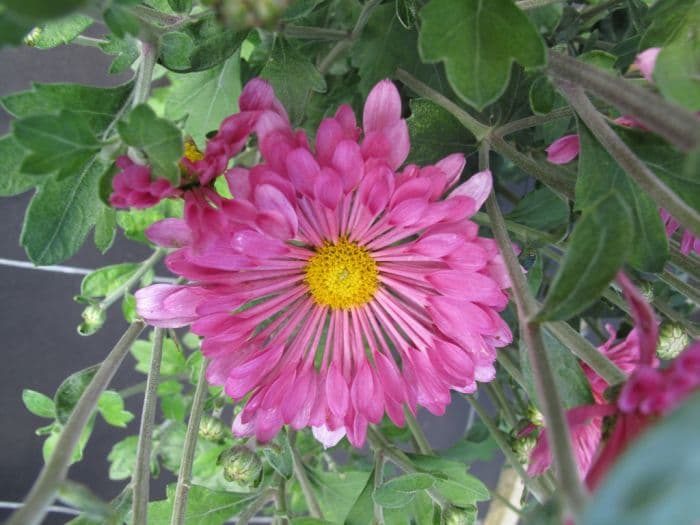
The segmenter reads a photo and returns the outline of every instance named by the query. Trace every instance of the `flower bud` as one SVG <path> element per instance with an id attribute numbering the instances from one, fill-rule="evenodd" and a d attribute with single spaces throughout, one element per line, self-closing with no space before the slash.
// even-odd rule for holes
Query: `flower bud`
<path id="1" fill-rule="evenodd" d="M 511 443 L 511 447 L 516 456 L 521 463 L 527 463 L 531 452 L 535 445 L 537 440 L 536 432 L 532 432 L 528 434 L 515 439 Z"/>
<path id="2" fill-rule="evenodd" d="M 543 415 L 539 411 L 533 404 L 528 407 L 528 419 L 536 426 L 540 427 L 544 426 L 544 422 Z"/>
<path id="3" fill-rule="evenodd" d="M 677 357 L 688 345 L 690 341 L 689 337 L 680 325 L 676 323 L 665 323 L 661 328 L 659 335 L 659 341 L 656 352 L 660 359 L 668 360 Z"/>
<path id="4" fill-rule="evenodd" d="M 223 422 L 217 418 L 204 414 L 201 419 L 198 432 L 200 437 L 211 442 L 221 442 L 226 435 L 227 429 Z"/>
<path id="5" fill-rule="evenodd" d="M 655 295 L 653 287 L 653 284 L 649 282 L 644 281 L 640 283 L 638 288 L 641 294 L 649 303 L 653 302 Z"/>
<path id="6" fill-rule="evenodd" d="M 36 41 L 39 37 L 42 31 L 42 27 L 36 27 L 24 37 L 24 43 L 29 46 L 36 46 Z"/>
<path id="7" fill-rule="evenodd" d="M 221 18 L 229 25 L 235 28 L 241 28 L 259 27 L 271 29 L 275 27 L 282 14 L 289 4 L 289 0 L 223 0 L 218 3 L 217 9 Z"/>
<path id="8" fill-rule="evenodd" d="M 260 482 L 262 475 L 262 463 L 260 459 L 254 451 L 243 445 L 237 445 L 223 452 L 217 460 L 217 464 L 223 467 L 223 472 L 224 478 L 228 481 L 235 482 L 243 486 L 252 487 L 256 487 Z"/>
<path id="9" fill-rule="evenodd" d="M 106 319 L 106 311 L 98 305 L 90 305 L 83 311 L 82 315 L 84 322 L 79 325 L 77 329 L 78 333 L 85 336 L 92 335 L 102 327 Z"/>
<path id="10" fill-rule="evenodd" d="M 473 525 L 476 520 L 477 510 L 475 506 L 470 506 L 463 508 L 450 505 L 443 511 L 442 520 L 442 525 Z"/>

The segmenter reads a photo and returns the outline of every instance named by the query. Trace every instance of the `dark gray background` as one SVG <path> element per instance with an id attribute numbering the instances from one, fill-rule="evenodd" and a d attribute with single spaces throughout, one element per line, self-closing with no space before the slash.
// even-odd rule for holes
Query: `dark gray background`
<path id="1" fill-rule="evenodd" d="M 127 326 L 115 304 L 102 330 L 90 337 L 80 337 L 75 330 L 81 319 L 82 306 L 71 299 L 78 293 L 82 276 L 0 266 L 0 335 L 2 343 L 2 366 L 0 373 L 0 419 L 3 423 L 0 433 L 0 501 L 21 502 L 42 466 L 41 449 L 44 437 L 35 435 L 34 430 L 48 422 L 27 412 L 21 401 L 22 388 L 30 388 L 52 396 L 61 381 L 71 373 L 101 361 Z M 0 96 L 29 88 L 31 82 L 74 82 L 105 86 L 123 82 L 129 75 L 117 77 L 108 74 L 107 69 L 111 60 L 97 49 L 77 46 L 63 47 L 45 51 L 29 48 L 0 50 Z M 127 405 L 137 416 L 126 431 L 108 426 L 98 418 L 83 460 L 71 468 L 69 478 L 89 485 L 101 497 L 111 498 L 121 490 L 123 483 L 109 481 L 107 455 L 113 444 L 127 435 L 136 433 L 139 417 L 139 400 L 132 398 Z M 27 257 L 18 243 L 24 213 L 33 191 L 0 201 L 0 258 L 25 261 Z M 449 447 L 462 435 L 468 417 L 468 404 L 457 396 L 444 418 L 436 418 L 423 411 L 418 416 L 435 448 Z M 105 256 L 95 250 L 91 236 L 78 254 L 62 264 L 94 269 L 111 263 L 142 260 L 150 254 L 147 247 L 120 237 Z M 111 386 L 116 389 L 141 381 L 144 377 L 133 371 L 133 360 L 128 357 Z M 493 487 L 497 471 L 483 464 L 476 473 Z M 11 117 L 0 108 L 0 135 L 9 129 Z M 163 498 L 165 478 L 154 484 L 152 498 Z M 46 523 L 64 523 L 68 518 L 54 514 Z M 8 515 L 7 510 L 0 510 L 0 521 Z"/>

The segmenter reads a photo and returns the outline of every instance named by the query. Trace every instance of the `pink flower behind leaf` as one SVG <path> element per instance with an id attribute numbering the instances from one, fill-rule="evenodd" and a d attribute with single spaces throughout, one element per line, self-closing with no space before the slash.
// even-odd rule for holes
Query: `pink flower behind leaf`
<path id="1" fill-rule="evenodd" d="M 692 251 L 700 255 L 700 239 L 689 230 L 684 229 L 681 237 L 680 250 L 685 256 Z M 660 213 L 663 221 L 666 227 L 666 232 L 668 237 L 671 238 L 680 227 L 680 223 L 676 220 L 664 209 L 660 209 Z"/>
<path id="2" fill-rule="evenodd" d="M 175 196 L 180 191 L 167 180 L 162 178 L 152 180 L 150 167 L 136 164 L 127 156 L 121 156 L 116 161 L 116 165 L 120 170 L 112 179 L 113 191 L 109 199 L 110 204 L 116 208 L 131 208 L 144 209 L 155 205 L 163 199 Z"/>
<path id="3" fill-rule="evenodd" d="M 398 92 L 388 79 L 374 86 L 366 101 L 361 129 L 348 105 L 320 124 L 313 150 L 302 132 L 292 130 L 286 115 L 267 84 L 258 79 L 251 83 L 259 95 L 246 111 L 259 111 L 247 122 L 225 119 L 220 141 L 207 150 L 201 166 L 224 160 L 246 140 L 244 128 L 256 133 L 263 162 L 249 169 L 235 168 L 225 173 L 234 199 L 225 199 L 203 187 L 186 194 L 185 220 L 151 228 L 148 236 L 166 246 L 180 246 L 166 261 L 171 270 L 193 282 L 185 286 L 150 287 L 137 291 L 137 307 L 144 319 L 157 326 L 192 325 L 192 331 L 203 337 L 202 352 L 211 360 L 207 378 L 236 400 L 247 399 L 232 428 L 236 435 L 255 435 L 260 442 L 269 441 L 285 423 L 296 429 L 311 426 L 317 438 L 329 447 L 346 435 L 354 446 L 363 445 L 368 424 L 377 424 L 385 414 L 397 425 L 404 425 L 404 406 L 414 412 L 419 404 L 435 414 L 443 414 L 452 390 L 474 392 L 477 381 L 493 380 L 496 350 L 513 340 L 508 326 L 498 314 L 508 304 L 506 271 L 494 240 L 478 236 L 478 226 L 469 220 L 491 192 L 491 172 L 476 174 L 464 184 L 453 188 L 466 162 L 462 154 L 451 155 L 433 166 L 401 166 L 411 148 Z"/>
<path id="4" fill-rule="evenodd" d="M 657 58 L 662 49 L 658 47 L 653 47 L 645 50 L 637 55 L 634 63 L 635 65 L 643 76 L 648 82 L 653 83 L 653 72 L 655 68 Z"/>
<path id="5" fill-rule="evenodd" d="M 569 134 L 561 137 L 553 142 L 550 146 L 546 148 L 547 155 L 547 159 L 550 163 L 557 164 L 566 164 L 572 161 L 578 156 L 580 149 L 580 142 L 577 134 Z"/>

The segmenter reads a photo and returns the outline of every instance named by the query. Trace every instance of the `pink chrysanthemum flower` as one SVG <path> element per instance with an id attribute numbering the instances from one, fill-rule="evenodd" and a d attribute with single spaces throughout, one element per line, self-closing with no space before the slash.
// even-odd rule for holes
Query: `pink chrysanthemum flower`
<path id="1" fill-rule="evenodd" d="M 396 425 L 404 425 L 404 406 L 414 412 L 418 404 L 439 415 L 450 401 L 450 389 L 473 393 L 477 381 L 493 380 L 495 351 L 513 340 L 509 328 L 497 313 L 507 305 L 508 278 L 495 241 L 478 236 L 478 226 L 468 219 L 481 205 L 492 188 L 490 172 L 479 173 L 441 198 L 456 183 L 465 163 L 462 154 L 451 155 L 433 166 L 398 169 L 407 157 L 410 142 L 398 92 L 390 81 L 381 81 L 369 94 L 363 113 L 363 131 L 358 128 L 351 108 L 344 106 L 320 124 L 313 151 L 302 132 L 294 132 L 281 105 L 266 82 L 256 79 L 248 83 L 241 97 L 243 116 L 226 120 L 198 168 L 213 178 L 252 130 L 256 133 L 263 162 L 251 169 L 233 168 L 225 173 L 234 199 L 224 199 L 205 187 L 186 193 L 185 220 L 169 219 L 153 226 L 147 234 L 157 243 L 180 248 L 166 260 L 171 270 L 193 282 L 187 285 L 154 285 L 137 292 L 138 312 L 151 324 L 168 328 L 190 324 L 194 333 L 203 336 L 202 351 L 209 360 L 208 380 L 245 405 L 232 426 L 237 436 L 254 435 L 262 442 L 271 439 L 285 423 L 296 429 L 311 426 L 316 437 L 329 447 L 346 435 L 354 447 L 363 445 L 368 423 L 379 423 L 385 412 Z"/>
<path id="2" fill-rule="evenodd" d="M 116 165 L 120 170 L 114 177 L 112 181 L 113 191 L 109 198 L 110 205 L 116 208 L 130 208 L 143 209 L 153 206 L 163 199 L 175 196 L 180 191 L 167 180 L 163 178 L 152 180 L 150 167 L 134 163 L 127 155 L 119 157 L 116 161 Z"/>

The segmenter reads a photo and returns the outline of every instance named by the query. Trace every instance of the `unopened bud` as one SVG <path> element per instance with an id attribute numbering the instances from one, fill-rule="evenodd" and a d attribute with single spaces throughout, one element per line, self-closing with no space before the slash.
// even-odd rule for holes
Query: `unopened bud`
<path id="1" fill-rule="evenodd" d="M 227 432 L 226 426 L 220 419 L 204 414 L 201 419 L 198 432 L 200 437 L 211 442 L 219 442 L 223 440 Z"/>
<path id="2" fill-rule="evenodd" d="M 690 341 L 689 337 L 682 327 L 676 323 L 667 323 L 662 326 L 659 335 L 659 341 L 656 352 L 658 357 L 665 360 L 672 359 L 678 356 L 688 345 Z"/>
<path id="3" fill-rule="evenodd" d="M 223 474 L 225 479 L 247 487 L 256 487 L 260 482 L 262 475 L 262 463 L 260 459 L 254 451 L 243 445 L 237 445 L 225 451 L 218 457 L 217 464 L 223 467 Z"/>
<path id="4" fill-rule="evenodd" d="M 543 416 L 535 406 L 531 405 L 528 408 L 528 418 L 532 424 L 536 425 L 536 426 L 540 427 L 544 426 L 544 421 Z"/>
<path id="5" fill-rule="evenodd" d="M 443 511 L 442 520 L 442 525 L 472 525 L 476 522 L 477 510 L 475 506 L 470 506 L 463 508 L 450 505 Z"/>
<path id="6" fill-rule="evenodd" d="M 275 27 L 288 5 L 290 0 L 223 0 L 218 7 L 219 13 L 221 17 L 226 23 L 235 28 L 241 28 L 259 27 L 271 29 Z"/>
<path id="7" fill-rule="evenodd" d="M 90 305 L 83 311 L 82 315 L 84 322 L 79 325 L 77 329 L 78 333 L 85 336 L 92 335 L 102 327 L 106 319 L 106 312 L 98 305 Z"/>
<path id="8" fill-rule="evenodd" d="M 530 455 L 537 441 L 536 431 L 512 440 L 511 447 L 516 456 L 521 463 L 528 463 Z"/>
<path id="9" fill-rule="evenodd" d="M 40 35 L 42 31 L 42 27 L 36 27 L 24 37 L 24 43 L 29 46 L 35 46 L 36 42 Z"/>
<path id="10" fill-rule="evenodd" d="M 653 287 L 653 284 L 649 282 L 644 281 L 639 283 L 639 290 L 642 295 L 649 303 L 653 302 L 655 295 Z"/>

